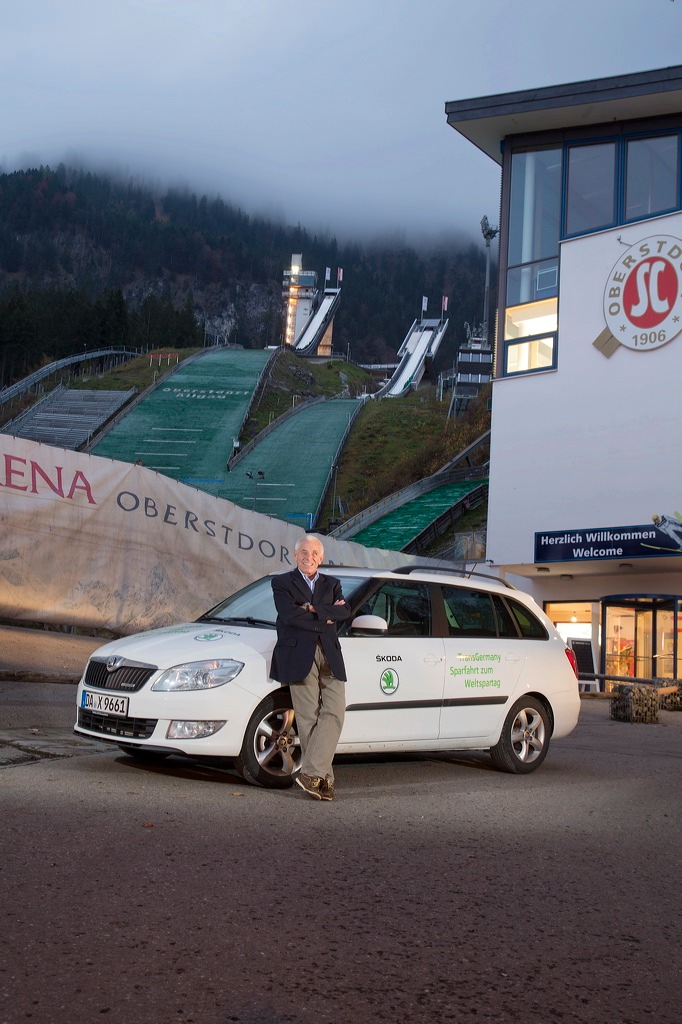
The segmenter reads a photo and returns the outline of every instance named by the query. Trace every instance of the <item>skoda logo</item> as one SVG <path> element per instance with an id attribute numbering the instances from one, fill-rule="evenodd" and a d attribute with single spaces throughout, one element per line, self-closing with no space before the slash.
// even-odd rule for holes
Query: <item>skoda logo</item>
<path id="1" fill-rule="evenodd" d="M 387 694 L 391 694 L 395 692 L 399 685 L 399 678 L 397 672 L 392 669 L 385 669 L 380 676 L 380 686 L 383 693 Z"/>
<path id="2" fill-rule="evenodd" d="M 113 672 L 117 670 L 123 662 L 124 658 L 120 656 L 110 656 L 107 660 L 106 667 L 108 672 Z"/>

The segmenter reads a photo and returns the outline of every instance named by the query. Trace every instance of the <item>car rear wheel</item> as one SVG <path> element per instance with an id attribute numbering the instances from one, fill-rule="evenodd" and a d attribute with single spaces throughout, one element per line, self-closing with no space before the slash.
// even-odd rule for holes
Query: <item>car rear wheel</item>
<path id="1" fill-rule="evenodd" d="M 240 754 L 236 762 L 237 769 L 248 782 L 270 788 L 284 788 L 292 785 L 299 767 L 301 751 L 296 728 L 291 698 L 288 692 L 280 691 L 269 695 L 261 702 L 252 716 L 246 729 Z"/>
<path id="2" fill-rule="evenodd" d="M 493 762 L 498 769 L 510 773 L 527 774 L 538 768 L 542 763 L 549 749 L 551 730 L 548 712 L 540 701 L 532 697 L 525 697 L 516 702 L 507 715 L 498 743 L 490 751 Z"/>

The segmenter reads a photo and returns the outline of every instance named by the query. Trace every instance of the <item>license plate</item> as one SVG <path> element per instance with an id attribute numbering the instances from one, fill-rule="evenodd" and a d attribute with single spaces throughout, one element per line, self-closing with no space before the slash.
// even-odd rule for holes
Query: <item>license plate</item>
<path id="1" fill-rule="evenodd" d="M 83 690 L 81 698 L 81 708 L 91 710 L 98 713 L 116 715 L 127 717 L 128 713 L 129 698 L 126 696 L 116 696 L 108 694 L 93 693 L 89 691 Z"/>

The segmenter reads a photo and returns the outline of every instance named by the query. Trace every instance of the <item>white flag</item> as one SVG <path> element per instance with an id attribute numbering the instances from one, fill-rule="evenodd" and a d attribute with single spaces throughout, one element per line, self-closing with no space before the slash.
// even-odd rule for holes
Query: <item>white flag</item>
<path id="1" fill-rule="evenodd" d="M 422 311 L 423 313 L 427 311 L 428 303 L 428 299 L 425 295 L 422 298 Z"/>
<path id="2" fill-rule="evenodd" d="M 331 276 L 331 269 L 327 266 L 325 273 L 325 282 L 329 280 Z"/>

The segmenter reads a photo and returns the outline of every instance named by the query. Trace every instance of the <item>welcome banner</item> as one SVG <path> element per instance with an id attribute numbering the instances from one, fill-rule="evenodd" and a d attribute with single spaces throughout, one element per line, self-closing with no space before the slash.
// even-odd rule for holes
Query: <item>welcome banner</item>
<path id="1" fill-rule="evenodd" d="M 303 529 L 239 507 L 142 467 L 0 435 L 0 618 L 102 628 L 121 634 L 194 619 L 221 599 L 266 573 L 294 566 L 293 547 Z M 405 554 L 366 548 L 356 543 L 324 538 L 325 562 L 387 569 L 416 560 Z"/>

